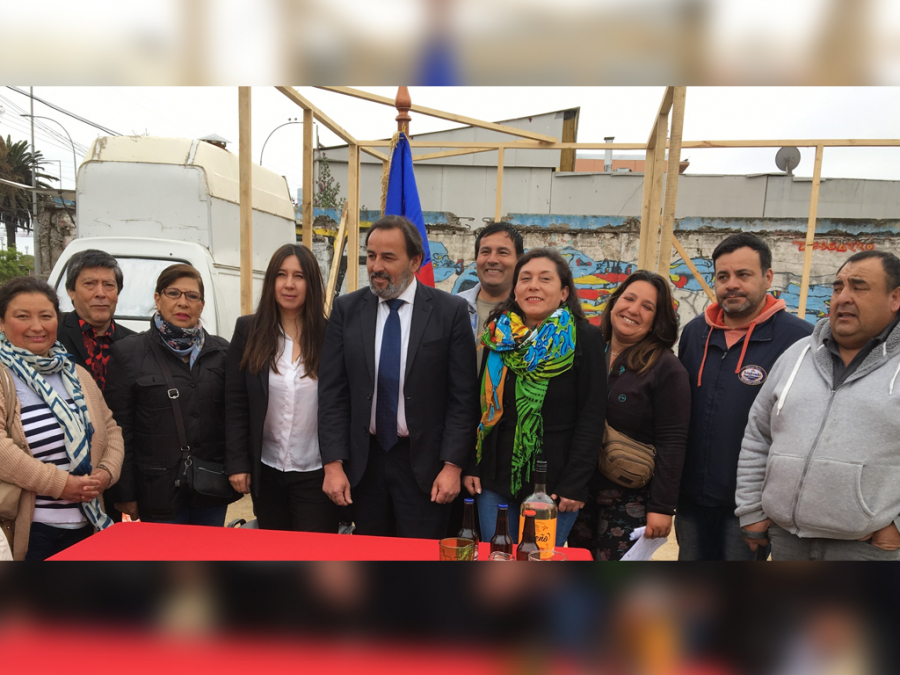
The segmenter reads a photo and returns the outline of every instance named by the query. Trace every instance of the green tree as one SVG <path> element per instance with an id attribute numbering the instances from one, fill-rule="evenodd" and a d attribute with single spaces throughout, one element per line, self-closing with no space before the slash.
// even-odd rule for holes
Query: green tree
<path id="1" fill-rule="evenodd" d="M 335 209 L 340 212 L 346 202 L 345 198 L 338 200 L 338 196 L 340 189 L 340 183 L 335 181 L 331 172 L 329 163 L 324 153 L 322 153 L 322 158 L 319 167 L 319 175 L 314 196 L 314 205 L 319 208 L 328 208 Z"/>
<path id="2" fill-rule="evenodd" d="M 5 140 L 0 136 L 0 178 L 25 185 L 32 185 L 32 172 L 33 162 L 37 169 L 38 187 L 45 189 L 51 187 L 45 180 L 58 180 L 53 176 L 41 173 L 41 169 L 47 162 L 39 151 L 33 154 L 28 148 L 29 144 L 25 140 L 13 142 L 9 135 Z M 27 232 L 32 230 L 32 202 L 31 191 L 0 183 L 0 221 L 5 225 L 7 233 L 7 244 L 9 248 L 16 248 L 16 231 L 20 228 Z M 39 201 L 43 201 L 44 195 L 38 194 Z"/>
<path id="3" fill-rule="evenodd" d="M 8 248 L 0 251 L 0 285 L 11 279 L 19 276 L 28 275 L 32 273 L 34 266 L 34 260 L 32 255 L 25 255 L 20 253 L 14 248 Z"/>

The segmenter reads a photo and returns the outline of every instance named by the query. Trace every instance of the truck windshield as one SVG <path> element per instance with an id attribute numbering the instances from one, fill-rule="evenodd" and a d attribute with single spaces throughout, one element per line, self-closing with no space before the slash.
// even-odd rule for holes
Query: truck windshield
<path id="1" fill-rule="evenodd" d="M 155 311 L 154 294 L 157 279 L 162 270 L 173 264 L 188 262 L 170 258 L 162 259 L 127 257 L 116 257 L 124 277 L 124 286 L 119 296 L 115 315 L 115 319 L 149 319 Z M 56 291 L 60 301 L 60 310 L 65 313 L 74 309 L 66 289 L 66 271 L 64 271 L 59 280 Z"/>

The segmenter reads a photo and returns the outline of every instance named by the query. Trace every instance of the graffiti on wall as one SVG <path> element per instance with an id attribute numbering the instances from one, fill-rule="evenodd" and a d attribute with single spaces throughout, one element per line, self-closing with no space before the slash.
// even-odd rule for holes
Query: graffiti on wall
<path id="1" fill-rule="evenodd" d="M 609 296 L 625 278 L 638 268 L 634 261 L 613 260 L 606 258 L 599 261 L 571 246 L 560 247 L 559 251 L 568 262 L 573 275 L 582 307 L 590 322 L 598 325 Z M 442 242 L 429 242 L 431 246 L 436 282 L 448 281 L 455 274 L 451 292 L 455 294 L 468 290 L 477 284 L 478 280 L 474 261 L 466 265 L 464 259 L 452 260 Z M 679 258 L 671 264 L 669 276 L 676 291 L 676 305 L 686 303 L 685 309 L 693 315 L 699 314 L 708 302 L 702 287 L 684 261 Z M 832 290 L 830 283 L 810 283 L 805 319 L 813 323 L 828 315 Z M 784 288 L 771 288 L 773 297 L 784 299 L 788 308 L 796 311 L 799 305 L 800 288 L 798 283 L 790 280 Z M 714 284 L 714 265 L 710 258 L 695 257 L 691 260 L 710 287 Z"/>
<path id="2" fill-rule="evenodd" d="M 824 240 L 813 242 L 813 251 L 825 251 L 845 253 L 851 253 L 874 250 L 877 244 L 869 242 Z M 806 244 L 805 240 L 794 240 L 792 243 L 802 252 L 806 250 Z"/>

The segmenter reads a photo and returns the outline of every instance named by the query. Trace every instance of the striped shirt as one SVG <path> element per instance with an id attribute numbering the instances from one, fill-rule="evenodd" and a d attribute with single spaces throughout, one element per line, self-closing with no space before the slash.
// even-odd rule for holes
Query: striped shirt
<path id="1" fill-rule="evenodd" d="M 21 419 L 27 442 L 33 456 L 44 463 L 55 465 L 58 469 L 68 472 L 70 468 L 70 462 L 66 454 L 63 429 L 47 404 L 24 383 L 18 377 L 14 377 L 17 395 L 21 404 Z M 81 510 L 78 502 L 73 502 L 44 495 L 36 495 L 34 516 L 32 521 L 69 529 L 84 526 L 88 522 Z M 43 375 L 50 386 L 64 399 L 71 409 L 75 411 L 75 404 L 66 391 L 60 374 Z"/>

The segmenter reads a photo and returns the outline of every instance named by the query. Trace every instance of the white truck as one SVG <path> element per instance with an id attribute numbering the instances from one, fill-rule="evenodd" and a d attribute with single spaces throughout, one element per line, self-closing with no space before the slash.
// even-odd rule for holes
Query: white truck
<path id="1" fill-rule="evenodd" d="M 240 309 L 239 177 L 238 156 L 204 141 L 176 138 L 119 136 L 97 138 L 78 169 L 76 196 L 76 239 L 66 247 L 47 280 L 57 291 L 63 312 L 73 309 L 65 288 L 65 268 L 72 255 L 88 248 L 102 249 L 117 258 L 124 274 L 124 288 L 120 294 L 115 319 L 133 330 L 144 331 L 155 309 L 153 297 L 157 275 L 167 266 L 182 261 L 197 267 L 204 282 L 206 301 L 202 317 L 203 326 L 211 333 L 230 339 Z M 257 301 L 264 272 L 272 253 L 283 244 L 296 242 L 294 210 L 286 180 L 277 174 L 254 163 L 252 171 L 254 297 Z"/>

